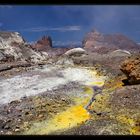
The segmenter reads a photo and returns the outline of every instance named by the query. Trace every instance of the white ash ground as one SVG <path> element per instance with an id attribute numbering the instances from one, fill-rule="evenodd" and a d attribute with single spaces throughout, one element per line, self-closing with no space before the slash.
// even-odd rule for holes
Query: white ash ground
<path id="1" fill-rule="evenodd" d="M 55 89 L 59 89 L 60 86 L 65 85 L 66 85 L 71 82 L 76 82 L 82 85 L 88 85 L 88 83 L 96 81 L 104 81 L 102 80 L 106 78 L 102 76 L 98 77 L 96 76 L 96 72 L 91 74 L 90 70 L 86 68 L 82 67 L 72 67 L 64 68 L 60 66 L 52 66 L 46 65 L 41 69 L 38 68 L 33 71 L 35 71 L 39 74 L 34 74 L 32 75 L 29 73 L 24 74 L 12 77 L 12 78 L 0 80 L 0 104 L 3 104 L 8 103 L 14 100 L 19 100 L 21 97 L 26 96 L 31 96 L 43 93 L 44 92 L 49 90 L 50 91 Z M 48 77 L 50 76 L 43 76 L 41 75 L 49 73 L 51 72 L 52 74 L 55 73 L 54 76 Z M 58 73 L 57 75 L 55 74 Z"/>

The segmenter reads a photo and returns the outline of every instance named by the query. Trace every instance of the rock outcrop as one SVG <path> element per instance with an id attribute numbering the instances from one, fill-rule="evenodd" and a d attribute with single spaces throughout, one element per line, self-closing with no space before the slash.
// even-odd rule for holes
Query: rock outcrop
<path id="1" fill-rule="evenodd" d="M 95 30 L 92 30 L 94 31 L 88 33 L 85 37 L 82 43 L 83 47 L 88 50 L 99 53 L 105 53 L 113 51 L 118 49 L 133 50 L 137 50 L 139 47 L 139 45 L 130 39 L 125 36 L 121 34 L 104 34 L 100 33 Z"/>
<path id="2" fill-rule="evenodd" d="M 50 56 L 48 57 L 53 57 L 62 55 L 63 54 L 71 48 L 54 48 L 52 42 L 52 40 L 50 36 L 43 36 L 43 37 L 36 42 L 37 43 L 31 44 L 31 46 L 32 48 L 37 51 L 44 52 L 48 52 L 46 53 Z"/>
<path id="3" fill-rule="evenodd" d="M 57 62 L 56 63 L 56 64 L 63 65 L 69 65 L 74 66 L 75 62 L 75 58 L 77 58 L 81 59 L 87 54 L 85 50 L 81 48 L 75 48 L 71 49 L 67 51 L 61 56 L 59 58 Z"/>
<path id="4" fill-rule="evenodd" d="M 134 55 L 126 59 L 121 65 L 121 71 L 127 76 L 127 80 L 129 84 L 140 84 L 140 54 L 136 54 L 138 55 Z"/>
<path id="5" fill-rule="evenodd" d="M 40 51 L 44 51 L 48 50 L 52 48 L 52 40 L 50 36 L 44 36 L 34 44 L 32 44 L 32 48 L 33 48 Z"/>
<path id="6" fill-rule="evenodd" d="M 3 62 L 12 61 L 26 61 L 36 63 L 46 60 L 48 58 L 48 54 L 44 52 L 38 52 L 32 49 L 30 45 L 27 43 L 25 41 L 22 37 L 18 32 L 0 32 L 0 61 L 5 61 Z"/>

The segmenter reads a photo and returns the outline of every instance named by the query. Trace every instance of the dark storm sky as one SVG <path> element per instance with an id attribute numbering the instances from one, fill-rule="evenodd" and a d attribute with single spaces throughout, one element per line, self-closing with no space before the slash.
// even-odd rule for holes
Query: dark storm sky
<path id="1" fill-rule="evenodd" d="M 55 44 L 60 44 L 72 42 L 80 42 L 83 38 L 86 33 L 95 28 L 100 32 L 105 33 L 121 33 L 127 36 L 137 42 L 140 42 L 140 6 L 129 5 L 102 5 L 78 6 L 74 5 L 70 6 L 65 5 L 61 6 L 50 5 L 34 5 L 30 6 L 26 5 L 19 6 L 13 5 L 12 6 L 8 5 L 0 5 L 0 30 L 13 31 L 20 32 L 23 37 L 29 42 L 36 41 L 44 35 L 50 35 L 52 38 Z"/>

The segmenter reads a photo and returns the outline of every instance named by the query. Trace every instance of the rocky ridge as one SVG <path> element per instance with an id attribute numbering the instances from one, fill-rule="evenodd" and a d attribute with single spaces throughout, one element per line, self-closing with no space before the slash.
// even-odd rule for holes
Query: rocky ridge
<path id="1" fill-rule="evenodd" d="M 0 61 L 4 62 L 11 61 L 9 62 L 14 61 L 21 61 L 34 63 L 38 63 L 42 61 L 44 61 L 48 58 L 48 54 L 45 52 L 38 52 L 32 49 L 30 45 L 27 43 L 26 42 L 18 32 L 0 32 Z"/>
<path id="2" fill-rule="evenodd" d="M 123 49 L 131 51 L 139 50 L 139 45 L 132 40 L 125 36 L 126 35 L 118 34 L 104 34 L 99 32 L 95 30 L 94 30 L 90 32 L 84 37 L 82 44 L 84 48 L 90 51 L 101 53 L 105 53 L 119 49 Z"/>

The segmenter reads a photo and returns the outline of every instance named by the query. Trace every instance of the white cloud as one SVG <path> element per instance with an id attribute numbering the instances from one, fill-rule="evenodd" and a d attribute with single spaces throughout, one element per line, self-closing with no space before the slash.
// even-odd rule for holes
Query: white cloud
<path id="1" fill-rule="evenodd" d="M 64 41 L 66 42 L 60 41 L 53 41 L 53 45 L 56 46 L 61 46 L 74 45 L 81 45 L 81 41 Z"/>
<path id="2" fill-rule="evenodd" d="M 0 8 L 13 8 L 13 6 L 11 5 L 0 5 Z"/>
<path id="3" fill-rule="evenodd" d="M 81 26 L 65 26 L 63 27 L 49 27 L 51 28 L 45 27 L 38 27 L 26 29 L 22 29 L 21 31 L 32 32 L 37 32 L 50 31 L 57 31 L 61 32 L 72 31 L 77 31 L 81 30 Z"/>

